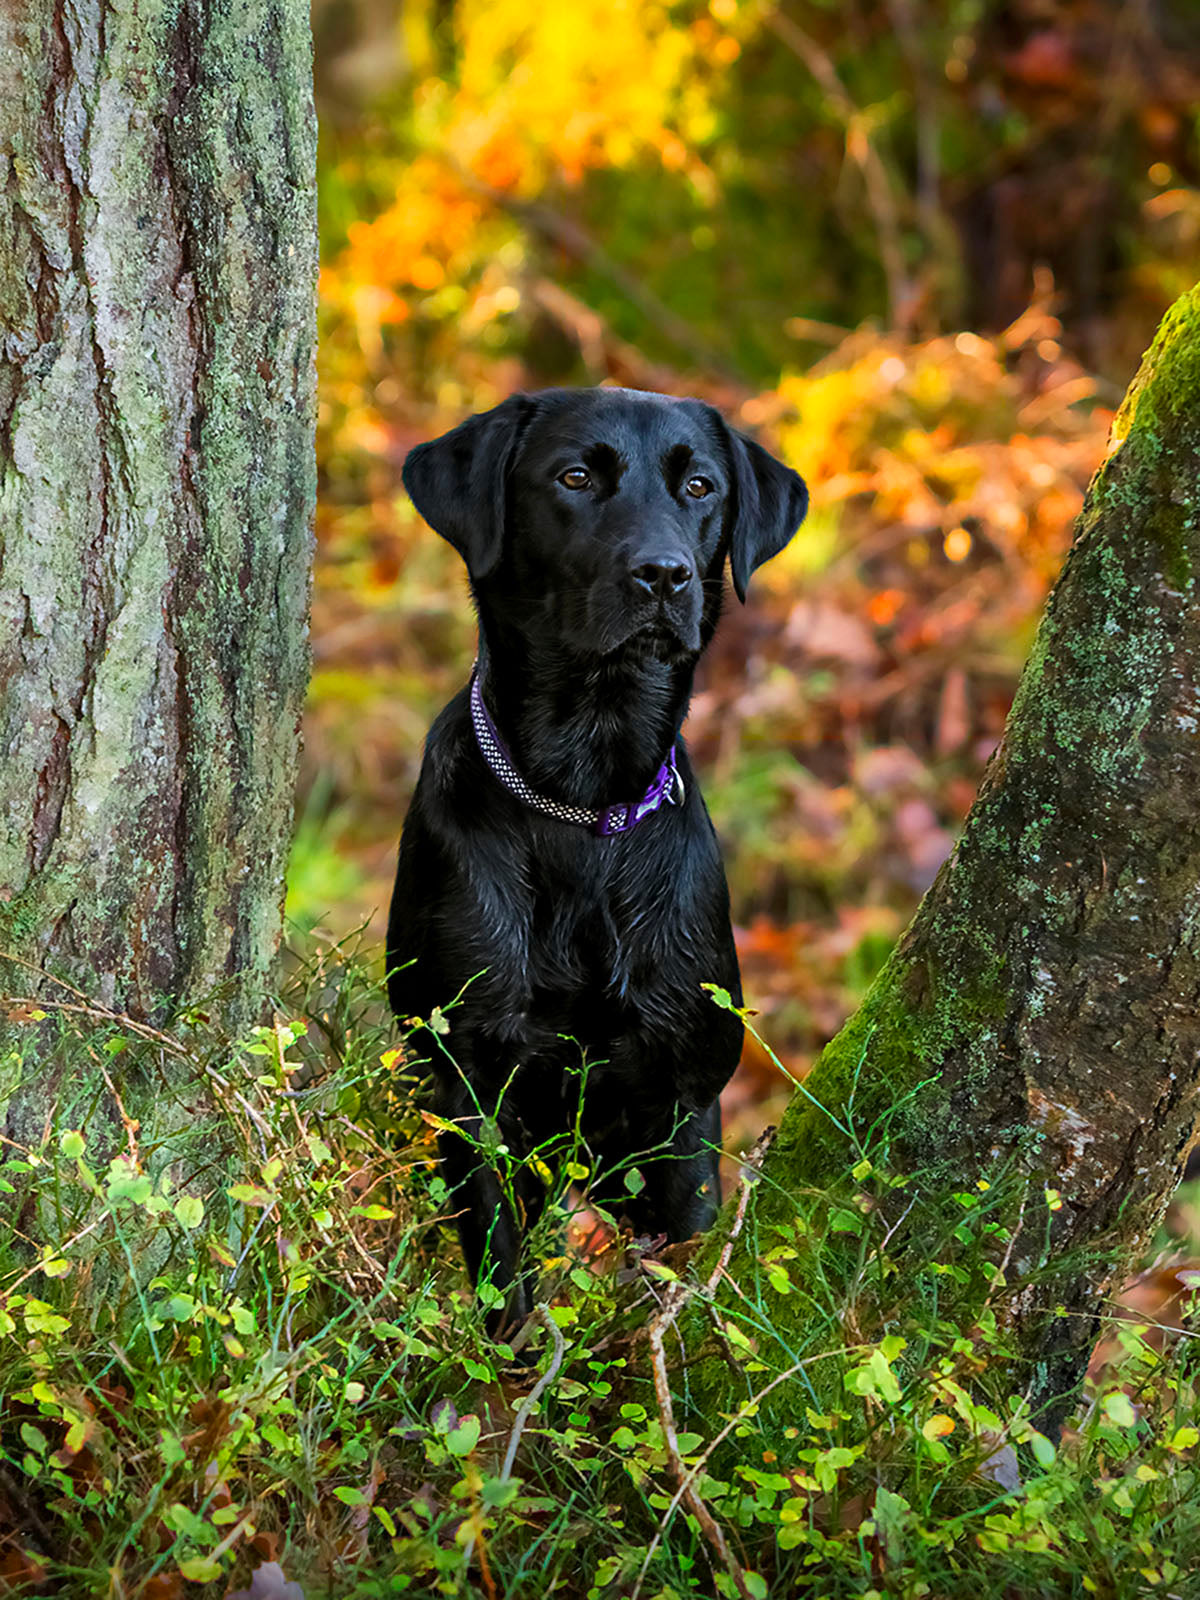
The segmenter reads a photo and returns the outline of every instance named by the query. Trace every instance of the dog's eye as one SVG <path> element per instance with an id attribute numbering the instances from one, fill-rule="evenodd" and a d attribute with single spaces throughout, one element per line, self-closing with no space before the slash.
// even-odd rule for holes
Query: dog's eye
<path id="1" fill-rule="evenodd" d="M 706 497 L 713 492 L 714 486 L 710 480 L 700 476 L 694 476 L 687 480 L 685 488 L 688 495 L 698 500 Z"/>
<path id="2" fill-rule="evenodd" d="M 581 468 L 571 468 L 560 474 L 558 481 L 568 489 L 578 491 L 590 487 L 591 481 L 589 473 Z"/>

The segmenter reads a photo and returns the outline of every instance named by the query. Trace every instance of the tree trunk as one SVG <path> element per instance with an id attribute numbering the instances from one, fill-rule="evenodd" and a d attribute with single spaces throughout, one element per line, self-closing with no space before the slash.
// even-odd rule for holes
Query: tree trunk
<path id="1" fill-rule="evenodd" d="M 130 6 L 98 0 L 25 0 L 0 21 L 0 560 L 0 956 L 0 990 L 63 995 L 42 974 L 59 974 L 101 1002 L 145 1018 L 220 990 L 217 1008 L 234 1025 L 261 1006 L 278 943 L 302 700 L 308 672 L 307 617 L 314 489 L 315 140 L 307 11 L 294 0 L 244 0 L 234 7 L 165 0 Z"/>
<path id="2" fill-rule="evenodd" d="M 1091 486 L 1067 565 L 1052 595 L 1001 742 L 960 841 L 859 1011 L 824 1051 L 768 1149 L 718 1295 L 730 1315 L 745 1317 L 748 1296 L 764 1350 L 774 1332 L 780 1347 L 765 1365 L 795 1361 L 847 1338 L 872 1340 L 901 1326 L 929 1264 L 952 1254 L 965 1191 L 1005 1225 L 991 1243 L 991 1297 L 1024 1387 L 1061 1417 L 1110 1290 L 1150 1240 L 1180 1174 L 1200 1113 L 1200 694 L 1200 287 L 1171 308 L 1115 422 L 1110 453 Z M 690 1399 L 701 1410 L 729 1410 L 737 1394 L 728 1362 L 713 1358 L 689 1369 Z M 837 1209 L 897 1266 L 888 1289 L 863 1293 L 862 1253 L 839 1242 Z M 814 1394 L 809 1372 L 770 1394 L 760 1420 L 781 1424 Z M 790 1278 L 778 1294 L 762 1259 L 790 1237 L 796 1250 L 776 1259 Z M 734 1223 L 729 1207 L 709 1240 L 709 1266 Z M 694 1304 L 690 1331 L 697 1340 L 711 1323 Z M 795 1229 L 798 1201 L 808 1225 Z"/>

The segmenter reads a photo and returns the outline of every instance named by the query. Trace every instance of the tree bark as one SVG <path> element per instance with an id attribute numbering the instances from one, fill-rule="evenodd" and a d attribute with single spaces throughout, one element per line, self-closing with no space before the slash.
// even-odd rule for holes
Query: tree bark
<path id="1" fill-rule="evenodd" d="M 1011 1243 L 993 1241 L 991 1300 L 1016 1361 L 1008 1374 L 1059 1417 L 1080 1375 L 1107 1295 L 1150 1240 L 1176 1184 L 1200 1114 L 1200 612 L 1200 287 L 1170 310 L 1116 419 L 1109 456 L 1091 486 L 1067 565 L 1051 597 L 1006 727 L 961 840 L 859 1011 L 825 1050 L 781 1123 L 732 1249 L 719 1298 L 728 1315 L 744 1317 L 752 1304 L 770 1371 L 847 1337 L 871 1340 L 896 1329 L 964 1212 L 954 1193 L 991 1194 Z M 863 1292 L 862 1256 L 838 1246 L 831 1212 L 840 1202 L 894 1265 L 888 1292 Z M 686 1379 L 693 1406 L 713 1414 L 744 1400 L 726 1360 L 697 1362 Z M 762 1407 L 762 1426 L 780 1425 L 813 1395 L 809 1372 L 775 1389 Z M 789 1236 L 796 1245 L 783 1295 L 773 1287 L 762 1258 Z M 731 1205 L 710 1237 L 704 1279 L 734 1221 Z M 698 1341 L 712 1322 L 695 1305 L 690 1335 Z M 809 1225 L 795 1231 L 798 1198 Z"/>
<path id="2" fill-rule="evenodd" d="M 221 990 L 217 1008 L 235 1025 L 262 1004 L 278 943 L 302 700 L 308 672 L 307 619 L 314 492 L 315 140 L 307 11 L 295 0 L 244 0 L 231 8 L 192 0 L 24 0 L 0 19 L 0 741 L 0 956 L 0 991 L 59 993 L 41 975 L 57 973 L 103 1003 L 145 1018 Z"/>

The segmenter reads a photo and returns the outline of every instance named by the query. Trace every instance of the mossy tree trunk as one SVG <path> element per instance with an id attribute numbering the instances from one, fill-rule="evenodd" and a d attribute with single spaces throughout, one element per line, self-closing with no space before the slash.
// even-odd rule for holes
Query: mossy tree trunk
<path id="1" fill-rule="evenodd" d="M 992 1304 L 1016 1358 L 1015 1382 L 1059 1414 L 1081 1372 L 1103 1302 L 1151 1238 L 1182 1170 L 1200 1115 L 1200 287 L 1177 302 L 1164 321 L 1114 425 L 1110 454 L 1091 485 L 1074 546 L 1051 597 L 1002 740 L 958 845 L 859 1011 L 821 1056 L 778 1130 L 727 1265 L 762 1329 L 777 1329 L 782 1363 L 827 1347 L 852 1325 L 854 1339 L 902 1329 L 923 1277 L 952 1238 L 956 1194 L 1007 1196 L 993 1213 L 1005 1230 L 992 1239 Z M 847 1266 L 840 1281 L 846 1297 L 840 1324 L 829 1313 L 830 1283 L 846 1255 L 829 1199 L 871 1219 L 877 1244 L 887 1235 L 894 1291 L 867 1304 Z M 693 1405 L 726 1410 L 732 1398 L 729 1363 L 716 1359 L 691 1365 L 687 1382 Z M 762 1418 L 794 1416 L 812 1392 L 799 1378 L 771 1393 Z M 789 1284 L 778 1294 L 764 1269 L 764 1256 L 790 1236 Z M 817 1206 L 808 1233 L 788 1235 L 799 1196 Z M 747 1302 L 726 1288 L 720 1296 L 733 1316 L 745 1316 Z M 733 1223 L 729 1208 L 713 1231 L 710 1259 Z M 695 1307 L 690 1333 L 699 1341 L 712 1323 Z"/>
<path id="2" fill-rule="evenodd" d="M 58 974 L 106 1005 L 149 1018 L 217 991 L 217 1010 L 236 1025 L 261 1004 L 279 939 L 302 698 L 308 673 L 307 620 L 314 487 L 315 144 L 308 15 L 300 0 L 249 0 L 213 7 L 196 0 L 27 0 L 0 19 L 0 684 L 0 957 L 0 992 L 64 996 L 45 975 Z"/>

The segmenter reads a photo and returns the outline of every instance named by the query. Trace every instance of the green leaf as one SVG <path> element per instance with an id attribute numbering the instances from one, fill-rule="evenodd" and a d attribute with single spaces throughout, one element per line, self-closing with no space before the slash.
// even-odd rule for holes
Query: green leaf
<path id="1" fill-rule="evenodd" d="M 911 1505 L 904 1497 L 882 1485 L 877 1489 L 872 1514 L 880 1539 L 883 1544 L 889 1561 L 895 1564 L 902 1563 L 904 1555 L 904 1533 L 913 1516 Z"/>
<path id="2" fill-rule="evenodd" d="M 203 1201 L 198 1197 L 190 1195 L 183 1195 L 176 1201 L 173 1209 L 175 1217 L 185 1229 L 193 1230 L 201 1225 L 204 1215 Z"/>
<path id="3" fill-rule="evenodd" d="M 755 1353 L 755 1346 L 739 1325 L 728 1319 L 723 1325 L 723 1330 L 730 1344 L 750 1353 Z"/>
<path id="4" fill-rule="evenodd" d="M 1049 1470 L 1054 1464 L 1056 1457 L 1056 1450 L 1050 1439 L 1038 1431 L 1034 1430 L 1030 1432 L 1029 1441 L 1032 1451 L 1037 1462 L 1044 1470 Z"/>
<path id="5" fill-rule="evenodd" d="M 178 1570 L 185 1579 L 195 1582 L 212 1582 L 223 1576 L 220 1563 L 207 1556 L 196 1556 L 180 1562 Z"/>
<path id="6" fill-rule="evenodd" d="M 20 1429 L 20 1435 L 22 1440 L 29 1449 L 40 1455 L 45 1455 L 48 1448 L 48 1441 L 45 1435 L 35 1426 L 29 1422 L 22 1422 Z"/>
<path id="7" fill-rule="evenodd" d="M 678 1282 L 678 1274 L 672 1269 L 663 1263 L 648 1259 L 643 1259 L 641 1263 L 643 1270 L 653 1277 L 664 1282 Z"/>
<path id="8" fill-rule="evenodd" d="M 499 1509 L 509 1504 L 517 1495 L 521 1486 L 521 1481 L 516 1479 L 486 1478 L 483 1483 L 480 1493 L 483 1503 L 490 1508 Z"/>
<path id="9" fill-rule="evenodd" d="M 1124 1428 L 1133 1427 L 1138 1419 L 1128 1395 L 1116 1389 L 1104 1397 L 1103 1408 L 1106 1415 L 1116 1426 Z"/>
<path id="10" fill-rule="evenodd" d="M 151 1177 L 137 1171 L 126 1156 L 118 1156 L 110 1163 L 107 1174 L 107 1193 L 110 1201 L 127 1200 L 135 1204 L 144 1204 L 151 1196 L 153 1187 Z"/>
<path id="11" fill-rule="evenodd" d="M 829 1227 L 831 1232 L 838 1232 L 859 1233 L 863 1230 L 864 1222 L 862 1214 L 856 1210 L 844 1207 L 837 1207 L 830 1213 Z"/>
<path id="12" fill-rule="evenodd" d="M 66 1156 L 73 1159 L 81 1157 L 84 1153 L 86 1147 L 83 1134 L 78 1130 L 69 1129 L 64 1131 L 60 1134 L 59 1145 L 61 1152 Z"/>
<path id="13" fill-rule="evenodd" d="M 65 1332 L 70 1326 L 69 1319 L 57 1314 L 47 1303 L 34 1299 L 30 1299 L 24 1304 L 23 1315 L 26 1327 L 30 1333 L 52 1335 Z"/>
<path id="14" fill-rule="evenodd" d="M 463 1457 L 469 1454 L 477 1445 L 480 1434 L 480 1421 L 477 1415 L 469 1414 L 460 1419 L 458 1426 L 451 1430 L 446 1437 L 446 1445 L 452 1454 Z"/>
<path id="15" fill-rule="evenodd" d="M 256 1325 L 255 1315 L 253 1311 L 240 1302 L 236 1302 L 229 1308 L 235 1330 L 242 1335 L 250 1335 L 255 1331 Z"/>
<path id="16" fill-rule="evenodd" d="M 637 1167 L 628 1170 L 624 1176 L 624 1188 L 630 1194 L 636 1196 L 644 1190 L 646 1181 L 643 1174 Z"/>
<path id="17" fill-rule="evenodd" d="M 720 986 L 709 983 L 704 983 L 700 986 L 709 993 L 712 1000 L 720 1008 L 731 1011 L 735 1010 L 735 1005 L 728 990 Z"/>
<path id="18" fill-rule="evenodd" d="M 347 1486 L 340 1486 L 333 1489 L 334 1497 L 347 1506 L 357 1507 L 368 1503 L 366 1495 L 360 1490 Z"/>
<path id="19" fill-rule="evenodd" d="M 876 1349 L 866 1362 L 846 1373 L 843 1381 L 846 1388 L 853 1393 L 882 1399 L 894 1404 L 902 1398 L 899 1385 L 882 1349 Z"/>
<path id="20" fill-rule="evenodd" d="M 93 1425 L 90 1419 L 76 1417 L 70 1423 L 64 1441 L 64 1449 L 69 1455 L 76 1455 L 83 1447 L 91 1433 Z"/>

